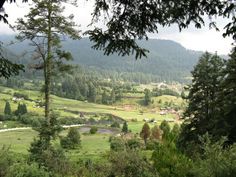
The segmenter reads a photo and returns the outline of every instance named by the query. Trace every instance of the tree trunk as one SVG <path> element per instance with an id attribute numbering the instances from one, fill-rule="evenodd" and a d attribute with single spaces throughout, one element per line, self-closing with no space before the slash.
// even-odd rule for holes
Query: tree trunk
<path id="1" fill-rule="evenodd" d="M 48 24 L 48 32 L 47 37 L 48 41 L 47 46 L 47 56 L 45 66 L 45 117 L 49 122 L 50 116 L 50 98 L 51 80 L 51 64 L 52 56 L 51 52 L 52 48 L 52 40 L 51 18 L 51 7 L 49 7 L 48 10 L 48 18 L 47 16 Z M 51 6 L 51 1 L 49 1 L 48 4 L 48 6 Z"/>

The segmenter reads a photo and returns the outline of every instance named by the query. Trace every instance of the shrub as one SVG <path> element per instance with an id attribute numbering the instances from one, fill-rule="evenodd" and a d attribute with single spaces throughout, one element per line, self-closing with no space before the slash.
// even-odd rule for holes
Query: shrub
<path id="1" fill-rule="evenodd" d="M 22 98 L 26 100 L 29 100 L 29 96 L 25 94 L 16 92 L 12 95 L 17 98 Z"/>
<path id="2" fill-rule="evenodd" d="M 127 141 L 127 147 L 130 149 L 137 149 L 141 148 L 141 144 L 139 140 L 134 138 L 135 139 L 131 139 Z"/>
<path id="3" fill-rule="evenodd" d="M 116 128 L 120 128 L 120 124 L 117 122 L 115 122 L 111 124 L 111 127 Z"/>
<path id="4" fill-rule="evenodd" d="M 91 126 L 90 133 L 91 134 L 96 134 L 97 130 L 98 130 L 97 127 L 93 126 L 92 128 Z"/>
<path id="5" fill-rule="evenodd" d="M 49 177 L 49 173 L 42 168 L 38 168 L 40 167 L 38 165 L 34 163 L 29 165 L 30 164 L 22 163 L 17 163 L 13 165 L 12 165 L 9 170 L 9 171 L 6 176 L 9 177 Z"/>
<path id="6" fill-rule="evenodd" d="M 192 166 L 192 162 L 190 159 L 180 152 L 178 150 L 173 142 L 167 142 L 166 140 L 166 142 L 158 144 L 155 148 L 155 149 L 152 155 L 153 165 L 157 172 L 158 171 L 159 172 L 159 176 L 162 177 L 187 177 L 189 176 L 189 172 Z"/>
<path id="7" fill-rule="evenodd" d="M 157 140 L 149 140 L 148 142 L 147 140 L 146 150 L 155 150 L 155 148 L 159 146 L 160 142 Z"/>
<path id="8" fill-rule="evenodd" d="M 124 133 L 128 133 L 128 125 L 126 121 L 123 123 L 122 132 Z"/>
<path id="9" fill-rule="evenodd" d="M 22 123 L 27 125 L 31 125 L 33 127 L 40 127 L 41 124 L 43 120 L 42 118 L 28 113 L 27 114 L 21 115 L 18 117 L 18 120 Z"/>
<path id="10" fill-rule="evenodd" d="M 114 151 L 121 151 L 125 150 L 126 146 L 125 148 L 125 143 L 122 139 L 118 138 L 112 138 L 110 144 L 110 149 Z"/>
<path id="11" fill-rule="evenodd" d="M 192 177 L 231 177 L 235 176 L 236 172 L 236 146 L 235 144 L 226 148 L 227 147 L 224 147 L 225 142 L 223 139 L 215 143 L 210 142 L 208 137 L 204 143 L 201 139 L 203 145 L 202 147 L 204 152 L 203 153 L 202 152 L 200 157 L 195 160 L 193 168 L 192 167 L 191 173 Z"/>
<path id="12" fill-rule="evenodd" d="M 109 161 L 111 165 L 110 175 L 107 176 L 117 176 L 122 177 L 120 176 L 129 177 L 151 177 L 158 176 L 158 175 L 153 169 L 151 163 L 150 164 L 146 157 L 143 156 L 142 153 L 141 153 L 137 151 L 129 150 L 127 151 L 115 152 L 111 152 L 109 159 Z"/>
<path id="13" fill-rule="evenodd" d="M 63 148 L 74 149 L 79 146 L 81 142 L 80 137 L 80 135 L 78 129 L 74 127 L 70 128 L 68 133 L 67 136 L 68 137 L 62 137 L 60 140 L 61 145 Z"/>
<path id="14" fill-rule="evenodd" d="M 7 173 L 9 168 L 13 163 L 13 158 L 10 154 L 9 148 L 5 146 L 3 146 L 2 148 L 1 146 L 0 153 L 0 176 L 3 177 L 1 176 L 6 176 Z"/>
<path id="15" fill-rule="evenodd" d="M 64 117 L 62 118 L 61 118 L 58 120 L 60 124 L 68 125 L 77 124 L 82 124 L 86 121 L 84 120 L 72 117 Z"/>

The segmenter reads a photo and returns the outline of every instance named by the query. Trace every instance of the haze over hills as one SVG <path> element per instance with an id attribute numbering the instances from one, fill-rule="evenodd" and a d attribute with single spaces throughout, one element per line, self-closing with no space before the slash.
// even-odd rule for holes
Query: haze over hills
<path id="1" fill-rule="evenodd" d="M 88 38 L 84 38 L 78 41 L 68 40 L 62 43 L 65 49 L 71 51 L 74 59 L 73 64 L 78 64 L 87 68 L 92 68 L 99 71 L 104 72 L 104 71 L 119 74 L 128 75 L 134 75 L 131 77 L 148 77 L 157 78 L 153 80 L 160 81 L 174 81 L 187 82 L 186 78 L 190 76 L 190 72 L 193 68 L 202 52 L 198 52 L 186 49 L 178 43 L 170 40 L 151 39 L 147 41 L 140 41 L 139 44 L 150 51 L 146 58 L 135 60 L 134 56 L 128 56 L 122 57 L 115 54 L 108 56 L 104 56 L 102 51 L 93 50 L 91 47 L 93 45 Z M 30 47 L 26 41 L 22 43 L 13 45 L 8 45 L 7 48 L 12 52 L 17 55 L 25 51 L 29 51 Z M 15 38 L 12 36 L 0 36 L 0 41 L 7 43 Z M 25 61 L 24 63 L 29 63 Z"/>

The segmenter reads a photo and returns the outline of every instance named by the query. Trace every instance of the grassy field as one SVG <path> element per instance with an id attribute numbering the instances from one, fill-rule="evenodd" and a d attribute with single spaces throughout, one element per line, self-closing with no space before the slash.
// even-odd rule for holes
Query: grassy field
<path id="1" fill-rule="evenodd" d="M 103 134 L 96 134 L 94 135 L 83 135 L 81 139 L 81 148 L 67 152 L 68 157 L 73 160 L 79 159 L 97 159 L 101 158 L 104 153 L 110 150 L 109 137 L 109 135 Z"/>
<path id="2" fill-rule="evenodd" d="M 78 117 L 78 115 L 69 112 L 65 112 L 64 110 L 79 111 L 83 112 L 104 113 L 114 114 L 115 115 L 121 117 L 126 120 L 129 121 L 133 119 L 138 119 L 136 120 L 141 121 L 145 118 L 154 118 L 157 120 L 162 120 L 166 118 L 172 118 L 174 115 L 167 115 L 163 116 L 158 113 L 158 109 L 153 109 L 153 106 L 149 108 L 141 106 L 137 104 L 131 104 L 134 100 L 130 98 L 122 100 L 122 103 L 111 106 L 80 101 L 69 99 L 63 98 L 56 96 L 52 95 L 52 106 L 53 110 L 59 112 L 61 117 Z M 41 95 L 42 94 L 36 91 L 24 90 L 15 90 L 7 88 L 1 87 L 0 86 L 0 90 L 4 90 L 0 94 L 0 113 L 3 112 L 6 100 L 8 100 L 10 103 L 13 111 L 16 110 L 18 103 L 12 102 L 12 96 L 14 92 L 19 92 L 24 93 L 28 95 L 30 99 L 34 100 L 38 99 L 42 99 Z M 34 101 L 28 101 L 24 100 L 20 102 L 26 103 L 28 111 L 38 113 L 39 115 L 43 115 L 43 108 L 37 108 Z M 162 96 L 161 98 L 153 98 L 155 103 L 158 99 L 162 99 L 164 103 L 166 100 L 171 99 L 171 96 L 167 97 Z M 173 101 L 176 101 L 179 105 L 180 100 L 173 97 Z M 135 99 L 137 102 L 141 100 Z M 127 100 L 133 100 L 131 102 Z"/>
<path id="3" fill-rule="evenodd" d="M 115 115 L 120 117 L 127 121 L 128 121 L 128 126 L 131 131 L 138 134 L 141 130 L 144 123 L 143 119 L 154 119 L 158 122 L 156 124 L 150 123 L 150 127 L 160 123 L 164 119 L 174 118 L 176 116 L 172 114 L 160 115 L 160 107 L 165 106 L 166 102 L 170 102 L 174 105 L 181 105 L 186 103 L 180 98 L 168 96 L 153 97 L 153 105 L 145 107 L 140 104 L 142 101 L 142 94 L 127 94 L 125 99 L 111 106 L 86 102 L 63 98 L 53 95 L 51 96 L 52 100 L 52 109 L 59 113 L 60 117 L 70 117 L 79 118 L 79 115 L 67 111 L 84 112 L 100 114 L 106 113 Z M 86 134 L 81 135 L 81 148 L 74 150 L 67 151 L 66 153 L 69 158 L 73 160 L 79 159 L 86 159 L 90 158 L 94 159 L 98 159 L 102 157 L 101 155 L 106 153 L 110 149 L 109 140 L 110 134 L 98 134 L 100 133 L 94 135 Z M 45 110 L 41 107 L 37 107 L 35 100 L 42 100 L 42 94 L 37 91 L 12 89 L 0 86 L 0 114 L 3 113 L 6 101 L 9 101 L 11 106 L 12 112 L 16 110 L 19 102 L 23 102 L 27 104 L 28 112 L 36 113 L 43 116 Z M 21 154 L 27 154 L 30 144 L 37 135 L 36 131 L 30 130 L 18 130 L 20 131 L 4 132 L 0 132 L 0 146 L 4 145 L 11 146 L 12 151 Z M 15 92 L 19 92 L 28 95 L 31 101 L 27 100 L 24 100 L 17 102 L 12 101 L 13 95 Z M 3 123 L 6 124 L 7 128 L 16 127 L 21 127 L 22 125 L 13 121 L 7 121 Z M 63 131 L 60 135 L 66 135 L 67 131 Z M 1 124 L 0 129 L 5 128 Z M 58 139 L 55 144 L 59 143 Z"/>
<path id="4" fill-rule="evenodd" d="M 0 135 L 0 147 L 4 145 L 9 146 L 10 146 L 12 151 L 18 153 L 22 154 L 26 154 L 28 153 L 27 151 L 30 145 L 30 144 L 33 140 L 33 138 L 37 136 L 37 132 L 33 130 L 29 129 L 30 130 L 19 130 L 7 132 L 1 132 Z"/>
<path id="5" fill-rule="evenodd" d="M 106 134 L 96 134 L 92 135 L 89 134 L 85 135 L 81 135 L 81 147 L 77 149 L 68 151 L 66 153 L 69 158 L 73 160 L 77 160 L 79 156 L 79 159 L 83 159 L 94 158 L 92 159 L 100 158 L 102 154 L 103 154 L 110 149 L 109 140 L 108 142 L 109 138 L 110 135 Z M 30 144 L 37 135 L 37 132 L 33 130 L 29 129 L 30 130 L 18 130 L 6 132 L 1 132 L 0 135 L 0 147 L 4 146 L 10 146 L 11 151 L 16 152 L 14 153 L 24 154 L 24 155 L 28 154 L 28 151 Z M 59 134 L 65 136 L 67 132 L 66 130 Z M 58 139 L 55 143 L 55 144 L 60 143 Z"/>

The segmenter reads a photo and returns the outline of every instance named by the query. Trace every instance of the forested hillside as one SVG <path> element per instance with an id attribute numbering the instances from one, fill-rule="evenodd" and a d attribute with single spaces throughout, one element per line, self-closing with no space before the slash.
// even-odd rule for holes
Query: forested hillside
<path id="1" fill-rule="evenodd" d="M 151 39 L 148 41 L 141 41 L 139 44 L 150 51 L 147 57 L 140 60 L 135 60 L 135 56 L 130 56 L 120 57 L 115 54 L 110 56 L 104 56 L 102 51 L 96 51 L 91 48 L 92 44 L 88 38 L 84 38 L 78 41 L 67 40 L 63 43 L 64 47 L 72 53 L 74 59 L 72 63 L 81 65 L 91 70 L 96 71 L 104 76 L 122 79 L 126 81 L 131 81 L 143 83 L 144 82 L 152 82 L 165 81 L 170 82 L 174 81 L 183 82 L 187 82 L 190 75 L 190 71 L 192 70 L 194 65 L 196 64 L 199 57 L 202 53 L 185 49 L 185 48 L 178 43 L 168 40 L 163 40 Z M 22 44 L 7 45 L 15 38 L 12 36 L 0 36 L 0 40 L 6 43 L 5 44 L 6 48 L 16 55 L 22 55 L 22 51 L 28 52 L 32 50 L 31 49 L 27 42 L 21 43 Z M 24 59 L 23 63 L 29 63 L 27 59 Z M 32 53 L 27 56 L 28 57 L 24 56 L 24 58 L 29 58 Z"/>

